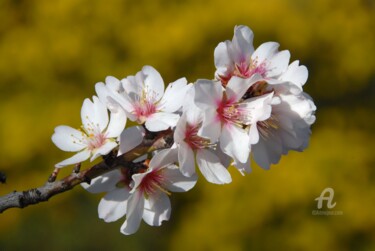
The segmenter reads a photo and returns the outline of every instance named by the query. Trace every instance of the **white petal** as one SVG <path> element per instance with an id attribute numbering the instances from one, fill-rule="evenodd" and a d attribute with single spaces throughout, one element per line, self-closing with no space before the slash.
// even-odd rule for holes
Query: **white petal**
<path id="1" fill-rule="evenodd" d="M 235 102 L 241 99 L 248 89 L 250 87 L 255 83 L 263 79 L 262 78 L 259 74 L 254 74 L 251 78 L 245 79 L 233 76 L 229 81 L 226 88 L 226 92 L 228 100 Z"/>
<path id="2" fill-rule="evenodd" d="M 123 176 L 119 170 L 114 170 L 109 172 L 95 178 L 91 180 L 90 184 L 86 183 L 81 183 L 81 186 L 88 191 L 92 193 L 96 193 L 107 192 L 113 190 L 117 188 L 116 186 L 118 182 L 122 179 Z"/>
<path id="3" fill-rule="evenodd" d="M 234 61 L 237 63 L 244 62 L 248 62 L 248 61 L 254 50 L 253 45 L 253 32 L 246 26 L 241 26 L 236 26 L 234 32 L 234 36 L 232 42 L 233 51 L 237 52 L 233 56 Z"/>
<path id="4" fill-rule="evenodd" d="M 160 104 L 159 110 L 167 112 L 172 112 L 170 113 L 177 111 L 182 105 L 185 101 L 185 97 L 187 92 L 192 86 L 191 84 L 187 86 L 187 80 L 184 78 L 180 78 L 174 82 L 169 84 L 160 102 L 161 106 Z"/>
<path id="5" fill-rule="evenodd" d="M 194 175 L 191 177 L 185 177 L 185 176 L 181 174 L 181 172 L 177 166 L 173 165 L 170 165 L 164 169 L 163 170 L 163 174 L 167 183 L 163 184 L 168 191 L 175 192 L 185 192 L 193 188 L 195 185 L 197 181 L 197 177 L 198 176 Z"/>
<path id="6" fill-rule="evenodd" d="M 143 140 L 143 138 L 145 134 L 145 132 L 142 126 L 134 126 L 126 129 L 122 132 L 120 136 L 120 140 L 119 155 L 121 155 L 131 150 L 140 144 Z"/>
<path id="7" fill-rule="evenodd" d="M 145 90 L 147 93 L 147 95 L 152 95 L 155 99 L 156 100 L 160 100 L 164 93 L 164 83 L 162 78 L 158 71 L 153 68 L 154 67 L 149 66 L 145 66 L 142 68 L 142 72 L 144 76 L 144 80 Z"/>
<path id="8" fill-rule="evenodd" d="M 108 102 L 108 98 L 110 95 L 110 93 L 108 89 L 104 83 L 102 82 L 98 82 L 95 86 L 95 90 L 100 101 L 105 104 Z"/>
<path id="9" fill-rule="evenodd" d="M 186 115 L 187 114 L 183 113 L 176 125 L 176 127 L 174 133 L 174 142 L 179 143 L 184 141 L 185 137 L 187 123 L 186 119 Z"/>
<path id="10" fill-rule="evenodd" d="M 180 117 L 178 114 L 162 112 L 157 112 L 148 117 L 146 122 L 145 125 L 148 130 L 153 132 L 165 130 L 176 125 Z"/>
<path id="11" fill-rule="evenodd" d="M 101 132 L 107 127 L 108 123 L 108 114 L 106 106 L 102 103 L 99 100 L 95 95 L 93 98 L 94 103 L 93 101 L 92 103 L 89 99 L 85 99 L 81 109 L 81 116 L 83 127 L 87 129 L 92 129 L 97 127 L 99 128 Z"/>
<path id="12" fill-rule="evenodd" d="M 255 124 L 250 125 L 249 134 L 249 143 L 250 145 L 255 144 L 259 141 L 259 134 L 256 122 Z"/>
<path id="13" fill-rule="evenodd" d="M 143 214 L 143 220 L 148 224 L 152 226 L 159 226 L 163 223 L 161 222 L 164 221 L 169 220 L 171 212 L 171 205 L 170 201 L 168 197 L 165 193 L 161 192 L 162 193 L 159 193 L 155 196 L 150 196 L 148 200 L 145 200 L 145 208 Z"/>
<path id="14" fill-rule="evenodd" d="M 253 61 L 256 61 L 258 65 L 262 63 L 263 63 L 263 61 L 271 59 L 277 51 L 279 46 L 279 44 L 275 42 L 267 42 L 262 44 L 256 49 L 251 57 Z"/>
<path id="15" fill-rule="evenodd" d="M 86 142 L 85 138 L 86 138 L 85 134 L 71 127 L 62 125 L 64 126 L 59 126 L 55 128 L 55 132 L 52 136 L 52 140 L 55 145 L 60 149 L 64 151 L 74 152 L 79 151 L 88 146 L 83 142 Z"/>
<path id="16" fill-rule="evenodd" d="M 246 131 L 243 129 L 233 125 L 227 125 L 223 127 L 221 136 L 220 137 L 220 146 L 224 153 L 232 157 L 237 159 L 240 163 L 245 163 L 248 159 L 250 151 L 249 144 L 249 137 Z"/>
<path id="17" fill-rule="evenodd" d="M 117 146 L 117 143 L 113 141 L 108 140 L 105 144 L 100 147 L 93 150 L 92 152 L 93 154 L 89 161 L 91 161 L 95 160 L 97 157 L 106 155 L 113 149 Z"/>
<path id="18" fill-rule="evenodd" d="M 254 124 L 259 121 L 262 121 L 267 119 L 271 116 L 272 108 L 271 104 L 272 102 L 273 93 L 269 93 L 264 95 L 248 99 L 242 102 L 242 106 L 243 105 L 247 107 L 245 108 L 251 112 L 249 119 L 246 124 Z"/>
<path id="19" fill-rule="evenodd" d="M 302 65 L 300 67 L 298 59 L 297 61 L 292 62 L 289 66 L 287 70 L 281 77 L 282 80 L 291 82 L 296 85 L 302 87 L 306 82 L 308 78 L 308 71 L 306 67 Z"/>
<path id="20" fill-rule="evenodd" d="M 57 168 L 63 167 L 69 165 L 76 164 L 82 162 L 86 160 L 90 157 L 90 151 L 86 150 L 81 151 L 69 158 L 55 165 L 55 167 L 59 167 Z"/>
<path id="21" fill-rule="evenodd" d="M 220 135 L 221 131 L 221 121 L 218 119 L 216 110 L 214 109 L 208 109 L 204 111 L 204 118 L 202 126 L 199 130 L 198 133 L 199 136 L 207 138 L 213 143 L 217 141 Z"/>
<path id="22" fill-rule="evenodd" d="M 124 111 L 120 108 L 116 109 L 117 110 L 112 109 L 110 113 L 110 121 L 108 126 L 106 130 L 106 137 L 109 138 L 117 138 L 123 131 L 126 125 L 126 119 L 127 119 Z"/>
<path id="23" fill-rule="evenodd" d="M 252 146 L 252 153 L 254 161 L 261 167 L 264 169 L 269 169 L 271 164 L 275 164 L 278 163 L 281 157 L 282 151 L 282 145 L 278 137 L 274 137 L 270 140 L 265 140 L 261 137 L 260 136 L 259 142 L 256 144 Z"/>
<path id="24" fill-rule="evenodd" d="M 217 70 L 215 74 L 217 78 L 221 75 L 226 75 L 228 71 L 229 72 L 233 70 L 234 66 L 234 64 L 228 50 L 228 43 L 224 42 L 220 42 L 214 51 L 214 59 L 215 65 Z"/>
<path id="25" fill-rule="evenodd" d="M 143 194 L 139 191 L 137 191 L 129 197 L 127 205 L 126 215 L 126 219 L 124 223 L 121 227 L 120 230 L 122 234 L 129 235 L 135 233 L 139 228 L 142 219 L 144 208 L 144 199 Z"/>
<path id="26" fill-rule="evenodd" d="M 223 93 L 223 89 L 220 82 L 216 82 L 208 80 L 198 80 L 196 84 L 194 86 L 195 90 L 195 94 L 194 101 L 197 107 L 201 109 L 213 108 L 214 106 L 216 110 L 216 108 L 217 104 L 222 101 Z"/>
<path id="27" fill-rule="evenodd" d="M 231 182 L 232 181 L 231 176 L 227 169 L 221 164 L 219 158 L 211 152 L 208 150 L 203 149 L 197 151 L 197 163 L 201 172 L 206 179 L 208 181 L 215 184 L 227 184 Z"/>
<path id="28" fill-rule="evenodd" d="M 112 222 L 117 220 L 125 215 L 127 210 L 127 201 L 130 195 L 129 190 L 129 189 L 124 187 L 120 189 L 116 189 L 106 194 L 101 200 L 99 204 L 98 209 L 99 218 L 103 219 L 106 222 Z"/>
<path id="29" fill-rule="evenodd" d="M 150 168 L 154 169 L 156 168 L 160 168 L 169 164 L 172 164 L 176 162 L 177 160 L 177 149 L 175 148 L 168 148 L 170 149 L 165 149 L 158 152 L 153 156 L 149 164 Z"/>
<path id="30" fill-rule="evenodd" d="M 290 58 L 290 53 L 288 50 L 284 50 L 277 53 L 271 58 L 268 67 L 267 65 L 268 70 L 267 73 L 267 77 L 270 77 L 277 76 L 286 71 L 287 70 Z"/>
<path id="31" fill-rule="evenodd" d="M 191 149 L 189 145 L 184 142 L 181 142 L 179 145 L 178 153 L 178 157 L 180 169 L 183 175 L 189 177 L 190 177 L 195 174 L 195 158 L 193 150 Z"/>

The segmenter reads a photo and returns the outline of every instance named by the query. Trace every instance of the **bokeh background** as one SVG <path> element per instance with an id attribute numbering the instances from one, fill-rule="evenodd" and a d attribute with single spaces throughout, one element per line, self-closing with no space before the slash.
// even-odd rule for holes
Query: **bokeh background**
<path id="1" fill-rule="evenodd" d="M 211 185 L 201 178 L 193 192 L 172 195 L 173 209 L 171 219 L 158 228 L 143 224 L 135 235 L 124 236 L 118 232 L 123 220 L 108 224 L 97 218 L 97 207 L 100 197 L 85 192 L 80 187 L 55 197 L 48 202 L 23 209 L 11 209 L 0 215 L 0 250 L 243 250 L 375 250 L 375 157 L 374 153 L 375 103 L 375 2 L 371 0 L 284 0 L 247 1 L 243 0 L 133 1 L 110 0 L 102 1 L 78 0 L 0 0 L 0 170 L 8 174 L 7 184 L 0 184 L 0 195 L 13 191 L 39 186 L 45 182 L 55 163 L 69 156 L 55 147 L 50 140 L 54 127 L 61 124 L 80 126 L 80 109 L 83 99 L 94 95 L 94 84 L 111 75 L 121 78 L 134 74 L 147 64 L 158 69 L 167 84 L 183 76 L 192 82 L 199 78 L 214 78 L 213 50 L 219 42 L 232 38 L 234 25 L 247 24 L 255 33 L 255 47 L 266 41 L 278 41 L 283 49 L 290 49 L 293 60 L 298 59 L 309 68 L 309 79 L 304 89 L 313 97 L 318 109 L 309 148 L 302 153 L 291 152 L 267 172 L 254 165 L 252 174 L 243 177 L 232 169 L 233 183 L 226 186 Z M 316 199 L 325 187 L 332 187 L 335 192 L 336 211 L 343 211 L 342 216 L 312 216 L 312 210 L 317 210 Z M 71 170 L 65 169 L 62 174 L 68 174 Z"/>

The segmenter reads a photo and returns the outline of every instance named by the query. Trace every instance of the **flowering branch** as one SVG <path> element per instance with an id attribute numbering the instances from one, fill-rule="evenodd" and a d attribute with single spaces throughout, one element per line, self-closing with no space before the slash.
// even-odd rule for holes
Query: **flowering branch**
<path id="1" fill-rule="evenodd" d="M 143 161 L 137 162 L 132 162 L 138 157 L 150 152 L 170 147 L 173 142 L 172 131 L 168 130 L 160 132 L 158 134 L 150 132 L 146 130 L 146 134 L 142 143 L 135 148 L 133 150 L 119 156 L 116 156 L 116 151 L 112 151 L 107 155 L 103 156 L 103 161 L 87 169 L 80 171 L 76 168 L 74 168 L 72 174 L 57 181 L 55 181 L 55 177 L 51 176 L 44 186 L 20 192 L 15 191 L 4 196 L 0 197 L 0 213 L 1 213 L 10 208 L 21 208 L 47 201 L 54 196 L 72 189 L 76 186 L 82 183 L 86 183 L 90 184 L 92 179 L 119 168 L 125 168 L 134 171 L 144 167 Z"/>
<path id="2" fill-rule="evenodd" d="M 169 195 L 173 192 L 186 192 L 193 188 L 197 181 L 196 168 L 208 182 L 221 185 L 231 183 L 232 179 L 228 167 L 233 166 L 244 175 L 251 171 L 251 159 L 264 169 L 269 169 L 271 165 L 279 162 L 280 158 L 291 150 L 302 151 L 307 147 L 311 131 L 310 127 L 314 122 L 316 108 L 312 99 L 303 89 L 308 77 L 308 69 L 297 60 L 289 64 L 290 54 L 288 50 L 278 51 L 279 43 L 267 41 L 254 50 L 253 33 L 247 26 L 235 26 L 233 39 L 219 43 L 214 52 L 216 72 L 213 80 L 198 79 L 193 85 L 183 77 L 165 86 L 163 79 L 157 70 L 150 66 L 145 66 L 133 76 L 129 76 L 121 80 L 110 76 L 95 85 L 96 96 L 84 100 L 81 110 L 82 126 L 78 129 L 64 125 L 57 126 L 52 137 L 53 144 L 64 151 L 76 154 L 56 164 L 55 169 L 44 186 L 22 192 L 15 192 L 0 198 L 0 212 L 12 207 L 23 207 L 45 201 L 56 194 L 64 192 L 79 184 L 92 193 L 106 193 L 99 203 L 98 210 L 99 218 L 111 223 L 127 215 L 120 232 L 127 235 L 135 233 L 139 228 L 142 218 L 148 225 L 159 226 L 171 216 L 171 205 Z M 101 156 L 105 160 L 84 171 L 79 170 L 80 163 L 87 160 L 92 161 Z M 71 175 L 56 181 L 59 169 L 71 165 L 76 165 Z M 126 124 L 129 119 L 137 126 Z"/>

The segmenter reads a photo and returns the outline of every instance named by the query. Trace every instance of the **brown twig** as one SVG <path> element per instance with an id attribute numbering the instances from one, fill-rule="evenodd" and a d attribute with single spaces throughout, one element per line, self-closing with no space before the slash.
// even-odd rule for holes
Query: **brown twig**
<path id="1" fill-rule="evenodd" d="M 154 134 L 156 133 L 147 132 L 142 143 L 132 150 L 122 155 L 118 156 L 113 152 L 105 156 L 103 161 L 85 170 L 79 171 L 78 166 L 77 165 L 71 175 L 56 181 L 57 173 L 54 171 L 47 182 L 43 186 L 20 192 L 15 191 L 4 196 L 0 197 L 0 213 L 1 213 L 10 208 L 23 208 L 27 206 L 47 201 L 53 196 L 70 190 L 79 184 L 85 182 L 90 183 L 91 180 L 105 173 L 121 167 L 128 168 L 137 168 L 140 164 L 132 162 L 138 157 L 153 151 L 170 147 L 173 143 L 173 137 L 171 129 Z"/>

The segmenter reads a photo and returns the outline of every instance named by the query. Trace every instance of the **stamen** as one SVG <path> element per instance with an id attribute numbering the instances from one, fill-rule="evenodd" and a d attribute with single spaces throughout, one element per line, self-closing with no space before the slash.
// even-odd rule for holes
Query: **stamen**
<path id="1" fill-rule="evenodd" d="M 211 142 L 209 139 L 204 138 L 197 135 L 198 131 L 201 126 L 201 123 L 196 125 L 187 124 L 185 133 L 185 137 L 184 141 L 194 150 L 201 149 L 209 148 L 213 148 L 213 150 L 216 146 L 216 144 Z"/>
<path id="2" fill-rule="evenodd" d="M 274 133 L 274 131 L 278 129 L 279 127 L 279 122 L 277 118 L 272 113 L 271 116 L 266 120 L 257 122 L 258 129 L 260 134 L 265 140 L 271 137 L 273 137 Z"/>

